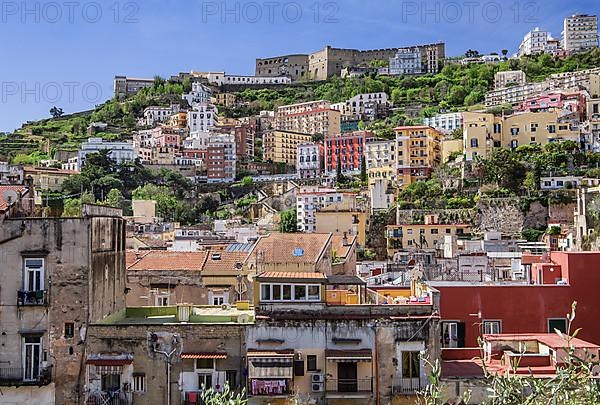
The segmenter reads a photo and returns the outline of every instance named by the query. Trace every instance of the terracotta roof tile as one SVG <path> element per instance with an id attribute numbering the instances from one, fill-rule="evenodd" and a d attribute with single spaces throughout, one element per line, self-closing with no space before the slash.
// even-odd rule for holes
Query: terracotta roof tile
<path id="1" fill-rule="evenodd" d="M 337 257 L 342 258 L 346 258 L 352 246 L 356 240 L 357 236 L 356 235 L 352 236 L 347 236 L 347 240 L 348 242 L 346 247 L 343 242 L 344 237 L 341 235 L 332 235 L 332 249 L 336 249 L 335 250 Z"/>
<path id="2" fill-rule="evenodd" d="M 2 185 L 4 186 L 0 186 L 0 210 L 5 210 L 8 206 L 8 201 L 5 200 L 4 193 L 9 190 L 15 191 L 18 194 L 23 194 L 26 192 L 27 188 L 23 185 Z"/>
<path id="3" fill-rule="evenodd" d="M 127 270 L 155 270 L 159 271 L 163 270 L 167 270 L 201 271 L 207 256 L 207 252 L 186 252 L 172 251 L 150 250 L 129 265 Z"/>
<path id="4" fill-rule="evenodd" d="M 240 270 L 248 255 L 249 252 L 220 250 L 218 251 L 207 251 L 207 258 L 202 269 L 204 271 L 221 271 Z"/>
<path id="5" fill-rule="evenodd" d="M 256 257 L 258 254 L 262 263 L 316 263 L 325 251 L 329 244 L 332 235 L 328 233 L 323 234 L 313 233 L 309 234 L 299 233 L 274 233 L 260 237 L 250 255 Z"/>

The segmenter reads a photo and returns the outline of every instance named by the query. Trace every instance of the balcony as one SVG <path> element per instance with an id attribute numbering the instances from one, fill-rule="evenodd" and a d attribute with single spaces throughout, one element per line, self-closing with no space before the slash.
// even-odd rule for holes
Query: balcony
<path id="1" fill-rule="evenodd" d="M 329 398 L 361 398 L 370 397 L 373 392 L 373 382 L 371 378 L 365 379 L 327 379 L 326 384 L 326 396 Z"/>
<path id="2" fill-rule="evenodd" d="M 131 392 L 126 392 L 123 390 L 116 390 L 118 391 L 111 392 L 103 391 L 91 392 L 86 395 L 85 405 L 132 405 L 132 397 Z"/>
<path id="3" fill-rule="evenodd" d="M 17 306 L 43 306 L 48 305 L 48 291 L 46 290 L 29 291 L 19 290 L 17 294 Z"/>
<path id="4" fill-rule="evenodd" d="M 52 366 L 40 368 L 39 374 L 34 379 L 24 379 L 24 370 L 20 367 L 16 367 L 0 368 L 0 386 L 40 386 L 47 385 L 51 382 L 52 376 Z"/>
<path id="5" fill-rule="evenodd" d="M 393 394 L 406 395 L 414 395 L 421 391 L 422 388 L 420 378 L 399 378 L 394 380 L 392 388 Z"/>

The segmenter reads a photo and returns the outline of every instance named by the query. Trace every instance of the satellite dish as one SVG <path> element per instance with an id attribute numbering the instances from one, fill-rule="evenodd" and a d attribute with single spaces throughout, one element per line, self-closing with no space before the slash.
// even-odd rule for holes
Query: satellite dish
<path id="1" fill-rule="evenodd" d="M 247 323 L 250 321 L 250 317 L 249 315 L 244 313 L 245 314 L 240 314 L 237 318 L 237 322 L 240 323 Z"/>
<path id="2" fill-rule="evenodd" d="M 18 196 L 17 192 L 16 191 L 11 189 L 6 189 L 2 194 L 3 199 L 9 204 L 9 205 L 14 203 L 17 202 Z"/>
<path id="3" fill-rule="evenodd" d="M 236 264 L 235 262 L 235 268 L 238 269 L 242 269 L 243 265 L 241 262 L 237 262 Z"/>

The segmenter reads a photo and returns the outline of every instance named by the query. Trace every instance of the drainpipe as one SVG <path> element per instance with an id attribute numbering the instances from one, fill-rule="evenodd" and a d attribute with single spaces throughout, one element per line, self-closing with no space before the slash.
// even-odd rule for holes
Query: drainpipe
<path id="1" fill-rule="evenodd" d="M 375 379 L 376 399 L 376 405 L 380 405 L 379 381 L 379 377 L 378 354 L 378 341 L 377 324 L 375 323 L 373 327 L 374 333 L 374 341 L 375 345 L 374 346 L 375 352 L 374 356 L 375 374 Z"/>

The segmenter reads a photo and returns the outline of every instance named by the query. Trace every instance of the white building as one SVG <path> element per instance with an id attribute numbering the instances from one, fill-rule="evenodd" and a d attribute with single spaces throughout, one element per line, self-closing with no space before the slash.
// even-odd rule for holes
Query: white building
<path id="1" fill-rule="evenodd" d="M 571 188 L 576 189 L 581 183 L 584 177 L 578 176 L 547 176 L 543 177 L 540 177 L 540 188 L 543 190 L 560 189 Z"/>
<path id="2" fill-rule="evenodd" d="M 546 50 L 550 36 L 549 32 L 536 27 L 535 29 L 527 33 L 520 44 L 519 49 L 517 55 L 520 57 L 528 55 L 534 55 L 546 52 Z"/>
<path id="3" fill-rule="evenodd" d="M 206 132 L 217 126 L 218 122 L 218 112 L 216 107 L 211 104 L 197 104 L 192 110 L 188 111 L 187 117 L 189 133 L 192 135 L 199 132 Z"/>
<path id="4" fill-rule="evenodd" d="M 319 144 L 312 142 L 308 143 L 302 143 L 297 146 L 296 168 L 298 179 L 319 178 L 322 170 L 321 161 L 323 157 L 322 154 L 322 148 Z"/>
<path id="5" fill-rule="evenodd" d="M 78 157 L 71 157 L 73 158 L 69 158 L 67 162 L 61 164 L 61 169 L 64 170 L 76 171 L 80 169 L 79 168 Z"/>
<path id="6" fill-rule="evenodd" d="M 244 85 L 280 85 L 291 84 L 292 81 L 290 77 L 284 76 L 273 76 L 275 77 L 265 76 L 239 75 L 229 75 L 222 72 L 206 72 L 206 77 L 210 83 L 220 86 L 225 85 L 239 84 Z"/>
<path id="7" fill-rule="evenodd" d="M 438 114 L 432 117 L 424 118 L 423 121 L 424 125 L 432 127 L 441 132 L 447 134 L 452 133 L 454 130 L 463 128 L 463 117 L 461 112 L 454 112 L 450 113 Z"/>
<path id="8" fill-rule="evenodd" d="M 351 98 L 344 102 L 331 104 L 331 109 L 340 111 L 342 117 L 353 120 L 357 120 L 372 121 L 385 113 L 389 107 L 387 92 L 378 92 L 376 93 L 365 93 L 359 94 Z"/>
<path id="9" fill-rule="evenodd" d="M 208 87 L 198 82 L 193 82 L 191 92 L 182 95 L 182 99 L 186 100 L 192 108 L 198 105 L 206 105 L 210 103 L 212 95 L 212 90 Z"/>
<path id="10" fill-rule="evenodd" d="M 391 182 L 385 179 L 375 179 L 369 186 L 369 192 L 371 212 L 383 210 L 388 210 L 393 204 L 395 197 L 394 189 L 390 187 Z"/>
<path id="11" fill-rule="evenodd" d="M 355 194 L 341 192 L 334 189 L 315 186 L 313 187 L 302 187 L 296 194 L 296 198 L 297 220 L 298 230 L 308 233 L 316 232 L 316 212 L 324 207 L 335 204 L 341 205 L 348 202 L 345 199 L 355 198 Z"/>
<path id="12" fill-rule="evenodd" d="M 133 161 L 135 158 L 133 143 L 129 142 L 109 141 L 104 140 L 101 138 L 89 138 L 87 142 L 82 143 L 81 148 L 78 154 L 78 161 L 79 165 L 78 170 L 85 164 L 86 155 L 93 153 L 97 153 L 104 150 L 109 150 L 110 152 L 109 157 L 119 163 Z"/>
<path id="13" fill-rule="evenodd" d="M 162 123 L 167 122 L 170 118 L 172 114 L 179 112 L 179 104 L 173 104 L 169 107 L 151 106 L 145 108 L 143 113 L 143 117 L 140 119 L 138 124 L 144 126 L 154 126 L 155 123 Z"/>
<path id="14" fill-rule="evenodd" d="M 598 19 L 596 15 L 589 15 L 579 14 L 577 15 L 573 15 L 564 19 L 563 30 L 562 34 L 563 38 L 563 48 L 568 52 L 577 52 L 597 48 L 599 39 L 598 32 Z"/>
<path id="15" fill-rule="evenodd" d="M 418 47 L 411 47 L 407 48 L 399 48 L 395 56 L 389 59 L 389 75 L 415 74 L 421 74 L 425 73 L 423 69 L 421 49 Z"/>

